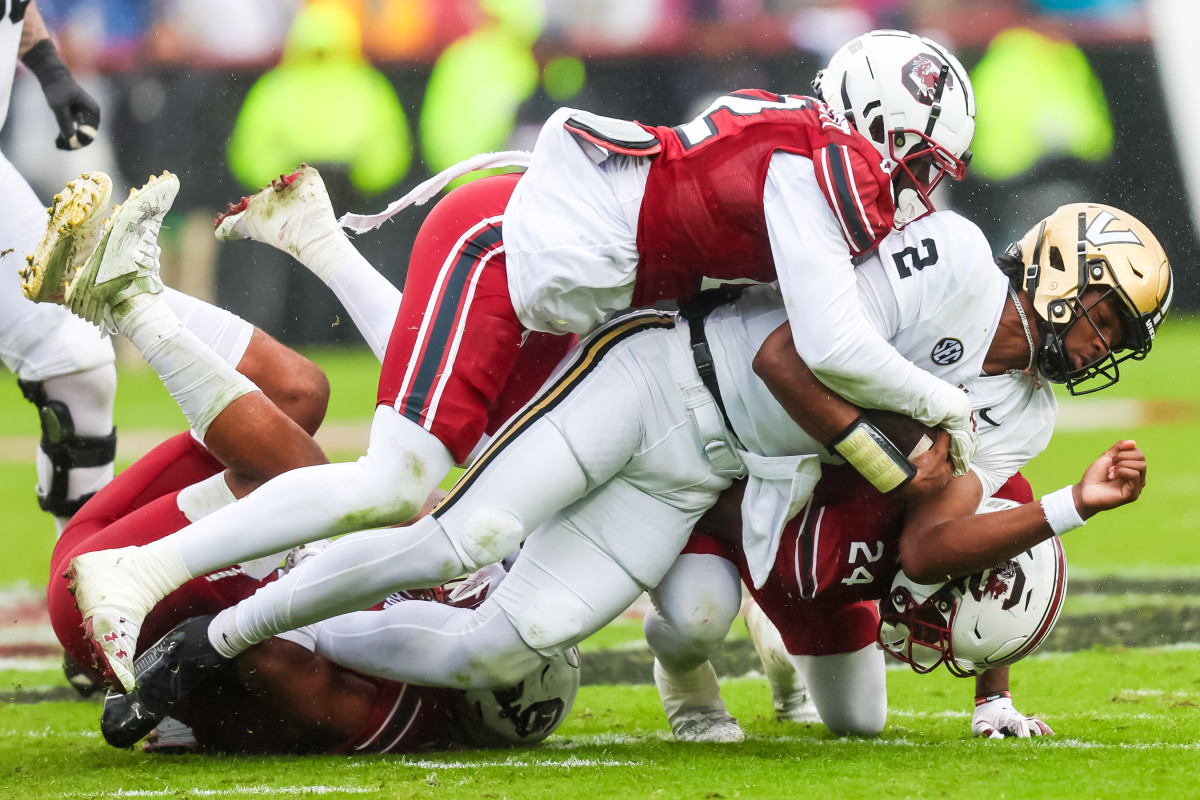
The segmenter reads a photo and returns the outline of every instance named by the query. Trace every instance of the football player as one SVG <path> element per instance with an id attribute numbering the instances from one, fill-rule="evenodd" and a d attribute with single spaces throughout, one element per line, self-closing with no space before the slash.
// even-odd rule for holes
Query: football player
<path id="1" fill-rule="evenodd" d="M 144 749 L 151 752 L 321 753 L 336 754 L 405 753 L 465 747 L 505 747 L 534 745 L 553 733 L 571 710 L 579 683 L 579 657 L 576 649 L 535 670 L 514 685 L 491 690 L 460 691 L 398 683 L 345 669 L 316 653 L 323 622 L 267 640 L 246 651 L 164 716 L 151 692 L 110 693 L 105 700 L 100 729 L 109 745 L 127 748 L 149 734 Z M 465 608 L 475 607 L 506 575 L 499 564 L 480 570 L 454 586 L 392 595 L 381 606 L 418 598 Z M 152 647 L 136 659 L 135 670 L 176 657 L 169 644 Z M 311 545 L 289 554 L 285 570 L 316 549 Z"/>
<path id="2" fill-rule="evenodd" d="M 702 544 L 684 556 L 652 594 L 656 608 L 646 618 L 646 635 L 657 655 L 656 680 L 678 739 L 740 742 L 741 731 L 725 709 L 708 656 L 724 637 L 741 603 L 738 564 L 765 613 L 778 626 L 807 683 L 827 724 L 835 731 L 877 733 L 887 713 L 881 658 L 873 646 L 877 618 L 873 602 L 888 596 L 891 578 L 901 563 L 912 576 L 933 550 L 905 538 L 956 518 L 965 540 L 979 541 L 973 525 L 983 527 L 993 519 L 970 516 L 982 498 L 999 489 L 989 467 L 1006 465 L 993 473 L 1002 477 L 1045 446 L 1054 414 L 1019 414 L 1021 391 L 1037 393 L 1048 382 L 1064 383 L 1073 394 L 1099 390 L 1117 382 L 1121 360 L 1144 357 L 1172 297 L 1171 273 L 1164 253 L 1147 228 L 1127 214 L 1106 206 L 1078 204 L 1061 207 L 997 259 L 1011 287 L 1012 309 L 1023 312 L 992 338 L 981 372 L 964 383 L 977 409 L 981 441 L 971 472 L 905 512 L 902 505 L 863 486 L 828 490 L 847 499 L 829 502 L 816 497 L 788 522 L 785 535 L 772 541 L 772 569 L 754 569 L 737 550 L 720 555 L 725 545 Z M 970 307 L 937 309 L 928 295 L 915 306 L 910 289 L 921 292 L 896 248 L 884 248 L 879 263 L 862 269 L 863 282 L 894 283 L 897 302 L 870 304 L 915 347 L 900 350 L 935 360 L 959 359 L 971 346 L 946 335 L 962 327 L 953 318 Z M 973 730 L 979 735 L 1049 733 L 1044 723 L 1014 711 L 1004 668 L 979 676 Z M 1042 499 L 1048 533 L 1078 521 L 1064 495 Z M 976 263 L 983 279 L 982 254 L 974 260 L 958 257 L 948 237 L 932 231 L 919 245 L 949 257 L 957 270 Z M 1010 376 L 997 366 L 1027 332 L 1029 364 Z M 1021 510 L 1032 524 L 1040 523 L 1029 489 L 1014 494 L 1010 480 L 1007 499 L 1033 504 Z M 1138 462 L 1142 456 L 1131 443 L 1119 443 L 1105 458 Z M 782 348 L 784 362 L 777 374 L 798 376 L 805 371 Z M 937 537 L 935 546 L 963 550 L 962 544 Z M 736 532 L 743 528 L 735 517 L 725 522 Z M 937 333 L 913 338 L 926 325 Z M 1012 554 L 996 551 L 997 562 Z"/>
<path id="3" fill-rule="evenodd" d="M 866 323 L 854 296 L 852 259 L 929 210 L 928 193 L 944 176 L 963 177 L 976 113 L 969 79 L 957 60 L 936 43 L 903 32 L 880 31 L 860 37 L 835 55 L 816 83 L 818 98 L 749 90 L 720 97 L 698 119 L 677 127 L 649 127 L 562 108 L 545 124 L 524 177 L 499 175 L 456 189 L 430 212 L 413 248 L 402 304 L 386 352 L 368 453 L 357 462 L 291 472 L 252 496 L 190 527 L 159 550 L 121 556 L 94 553 L 76 563 L 78 598 L 86 618 L 107 617 L 100 627 L 134 639 L 138 622 L 164 592 L 192 576 L 213 569 L 252 540 L 265 551 L 370 525 L 394 524 L 411 517 L 453 463 L 466 461 L 485 431 L 490 408 L 516 365 L 527 332 L 585 333 L 618 309 L 693 295 L 703 277 L 779 280 L 794 325 L 794 345 L 821 378 L 853 400 L 890 408 L 950 431 L 955 470 L 966 470 L 974 445 L 969 403 L 961 392 L 904 359 Z M 333 220 L 319 175 L 305 168 L 236 207 L 219 221 L 219 238 L 253 238 L 287 250 L 336 289 L 343 265 L 358 257 Z M 376 537 L 378 556 L 405 550 L 425 565 L 427 582 L 443 574 L 448 555 L 464 570 L 492 561 L 519 543 L 517 528 L 484 527 L 464 541 L 434 533 L 435 541 L 417 543 L 408 531 Z M 109 661 L 129 648 L 105 641 Z M 128 663 L 112 669 L 129 677 Z"/>
<path id="4" fill-rule="evenodd" d="M 642 312 L 612 322 L 584 341 L 534 400 L 506 424 L 433 514 L 411 525 L 413 546 L 381 556 L 374 552 L 381 531 L 350 535 L 213 620 L 206 633 L 179 628 L 167 637 L 190 656 L 179 670 L 143 673 L 143 690 L 180 692 L 256 641 L 313 620 L 314 609 L 363 606 L 388 592 L 427 581 L 427 568 L 413 559 L 414 547 L 436 555 L 446 578 L 463 571 L 464 553 L 436 545 L 442 535 L 459 542 L 528 537 L 516 564 L 498 591 L 473 612 L 414 601 L 382 611 L 346 614 L 328 624 L 338 633 L 320 641 L 320 652 L 346 666 L 399 680 L 464 688 L 506 684 L 599 629 L 667 574 L 695 523 L 742 470 L 748 472 L 741 536 L 753 582 L 760 586 L 774 563 L 784 528 L 820 479 L 820 454 L 825 450 L 806 435 L 771 394 L 772 380 L 789 380 L 807 408 L 836 407 L 834 430 L 889 443 L 878 426 L 772 348 L 789 349 L 785 311 L 774 287 L 756 287 L 704 317 Z M 1061 208 L 1031 235 L 1027 257 L 1015 252 L 1019 290 L 996 268 L 979 229 L 950 211 L 930 216 L 883 243 L 878 257 L 862 265 L 858 288 L 879 329 L 956 382 L 971 382 L 972 398 L 988 421 L 972 471 L 938 491 L 911 491 L 898 556 L 911 579 L 937 584 L 991 567 L 1095 514 L 1135 500 L 1144 481 L 1145 458 L 1132 442 L 1120 442 L 1090 467 L 1081 483 L 1023 506 L 975 519 L 975 509 L 1048 442 L 1056 407 L 1048 379 L 1062 377 L 1075 392 L 1112 378 L 1120 360 L 1144 357 L 1170 300 L 1170 268 L 1151 233 L 1126 214 L 1100 205 Z M 1081 253 L 1076 285 L 1065 287 L 1053 263 L 1065 253 Z M 712 354 L 718 394 L 707 391 L 695 360 L 701 352 Z M 1115 240 L 1142 254 L 1135 266 L 1108 256 Z M 945 460 L 949 443 L 940 435 L 928 449 L 912 458 Z M 917 247 L 940 256 L 914 271 L 908 261 Z M 787 369 L 766 368 L 764 381 L 751 374 L 755 359 L 773 359 Z M 920 324 L 939 309 L 948 326 Z M 1062 326 L 1050 330 L 1057 305 L 1064 306 Z M 1044 268 L 1058 280 L 1037 283 Z M 355 641 L 353 654 L 338 648 Z"/>
<path id="5" fill-rule="evenodd" d="M 62 291 L 61 273 L 55 272 L 45 281 L 33 280 L 24 272 L 19 280 L 13 261 L 33 252 L 46 222 L 46 207 L 11 163 L 0 154 L 0 254 L 7 276 L 0 285 L 0 360 L 16 375 L 24 396 L 38 408 L 43 432 L 37 455 L 37 494 L 40 507 L 54 516 L 58 534 L 76 510 L 97 490 L 112 478 L 115 441 L 112 413 L 116 384 L 113 348 L 96 328 L 54 306 L 39 306 L 31 302 Z M 4 120 L 18 60 L 36 76 L 61 130 L 55 144 L 65 151 L 86 146 L 95 137 L 100 118 L 99 107 L 74 79 L 57 52 L 35 2 L 17 2 L 0 19 L 0 63 L 7 72 L 0 80 L 0 125 Z M 49 210 L 51 227 L 64 222 L 60 199 L 56 197 Z M 100 206 L 109 199 L 104 187 L 95 187 Z"/>
<path id="6" fill-rule="evenodd" d="M 160 291 L 138 311 L 158 321 L 120 320 L 186 412 L 191 429 L 168 440 L 122 472 L 73 517 L 58 543 L 51 561 L 48 602 L 53 628 L 67 652 L 82 665 L 91 664 L 90 643 L 63 573 L 72 558 L 84 552 L 151 542 L 240 497 L 283 471 L 326 460 L 311 435 L 324 417 L 329 385 L 319 367 L 234 315 L 183 295 L 168 302 Z M 312 627 L 250 651 L 189 704 L 175 709 L 176 717 L 191 726 L 191 731 L 163 715 L 153 716 L 153 699 L 109 695 L 101 727 L 107 740 L 118 747 L 132 745 L 159 723 L 170 729 L 158 746 L 260 752 L 404 752 L 455 745 L 494 746 L 535 743 L 551 733 L 569 710 L 578 682 L 577 658 L 564 659 L 514 685 L 492 692 L 463 693 L 411 687 L 350 672 L 311 652 L 317 629 Z M 152 662 L 171 658 L 162 648 L 145 651 L 163 632 L 193 615 L 219 612 L 272 579 L 282 554 L 200 576 L 168 595 L 146 619 L 136 651 Z M 175 176 L 163 175 L 153 179 L 113 213 L 111 227 L 119 231 L 158 219 L 177 189 Z M 430 593 L 438 599 L 469 606 L 478 603 L 504 575 L 496 565 L 453 590 Z M 390 285 L 379 275 L 372 302 L 386 302 Z M 182 305 L 190 307 L 186 326 L 171 310 Z M 168 362 L 159 357 L 164 341 L 174 342 Z M 140 252 L 138 259 L 154 265 L 156 252 Z M 99 669 L 81 666 L 96 681 L 103 679 Z M 142 280 L 157 280 L 156 270 L 148 269 Z M 109 266 L 121 248 L 113 242 Z M 399 291 L 389 291 L 398 305 Z"/>

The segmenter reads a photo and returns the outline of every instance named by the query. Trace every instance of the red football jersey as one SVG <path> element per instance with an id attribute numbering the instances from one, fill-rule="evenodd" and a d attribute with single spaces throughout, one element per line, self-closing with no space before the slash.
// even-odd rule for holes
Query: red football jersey
<path id="1" fill-rule="evenodd" d="M 874 642 L 878 624 L 877 601 L 886 595 L 899 568 L 899 540 L 904 520 L 904 503 L 877 491 L 848 466 L 826 467 L 809 503 L 785 526 L 771 573 L 762 588 L 749 591 L 780 632 L 788 652 L 794 655 L 829 655 L 856 651 Z M 744 584 L 752 588 L 752 580 L 740 548 L 731 547 L 706 536 L 693 536 L 684 552 L 720 555 L 738 564 Z M 1017 473 L 993 496 L 1022 503 L 1033 502 L 1032 490 L 1023 476 Z"/>
<path id="2" fill-rule="evenodd" d="M 650 167 L 640 213 L 637 243 L 641 258 L 632 306 L 648 305 L 658 300 L 688 297 L 698 289 L 701 276 L 730 280 L 748 278 L 767 283 L 777 278 L 762 203 L 770 157 L 779 150 L 812 158 L 818 182 L 840 223 L 851 255 L 867 252 L 891 231 L 894 212 L 890 178 L 882 169 L 880 153 L 840 115 L 816 99 L 746 89 L 719 98 L 703 116 L 677 127 L 645 127 L 659 138 L 662 148 Z"/>
<path id="3" fill-rule="evenodd" d="M 786 525 L 771 576 L 761 589 L 751 591 L 761 608 L 779 629 L 789 652 L 798 655 L 822 655 L 851 652 L 875 641 L 878 620 L 877 601 L 888 593 L 899 566 L 899 540 L 903 525 L 904 505 L 898 499 L 879 493 L 848 466 L 827 469 L 808 505 Z M 1018 472 L 994 496 L 1027 504 L 1033 499 L 1028 482 Z M 748 571 L 742 562 L 743 579 L 750 585 Z"/>

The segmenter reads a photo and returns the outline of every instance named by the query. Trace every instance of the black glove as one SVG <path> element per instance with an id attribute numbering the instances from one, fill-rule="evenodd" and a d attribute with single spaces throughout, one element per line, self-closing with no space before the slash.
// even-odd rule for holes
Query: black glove
<path id="1" fill-rule="evenodd" d="M 55 145 L 61 150 L 73 150 L 86 146 L 94 140 L 100 120 L 100 109 L 94 99 L 83 90 L 73 78 L 49 38 L 36 43 L 23 57 L 22 61 L 38 79 L 47 101 L 55 116 L 60 130 Z"/>

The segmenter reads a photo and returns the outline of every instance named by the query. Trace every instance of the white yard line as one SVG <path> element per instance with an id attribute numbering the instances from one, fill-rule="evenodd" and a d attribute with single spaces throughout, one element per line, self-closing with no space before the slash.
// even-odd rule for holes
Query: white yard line
<path id="1" fill-rule="evenodd" d="M 248 786 L 219 789 L 207 789 L 191 788 L 187 789 L 169 788 L 146 790 L 123 789 L 112 792 L 81 792 L 63 793 L 61 797 L 98 797 L 121 798 L 160 797 L 219 797 L 257 795 L 318 795 L 341 794 L 378 794 L 381 790 L 377 787 L 372 788 L 360 787 L 343 787 L 318 785 L 280 787 Z"/>

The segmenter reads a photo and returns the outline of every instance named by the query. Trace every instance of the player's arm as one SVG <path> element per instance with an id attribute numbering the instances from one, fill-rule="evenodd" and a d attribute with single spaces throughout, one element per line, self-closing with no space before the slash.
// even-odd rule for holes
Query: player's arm
<path id="1" fill-rule="evenodd" d="M 901 491 L 906 496 L 913 492 L 924 494 L 940 488 L 952 477 L 943 442 L 910 461 L 905 451 L 887 447 L 901 442 L 882 442 L 877 435 L 888 436 L 876 428 L 864 429 L 863 409 L 849 402 L 823 384 L 807 366 L 792 344 L 791 324 L 785 323 L 770 334 L 760 347 L 753 362 L 753 370 L 764 382 L 776 400 L 796 423 L 817 441 L 832 445 L 831 451 L 838 452 L 881 491 L 889 491 L 911 474 Z"/>
<path id="2" fill-rule="evenodd" d="M 943 490 L 910 500 L 900 541 L 900 566 L 912 580 L 922 583 L 938 583 L 991 567 L 1044 540 L 1082 525 L 1091 515 L 1136 501 L 1145 485 L 1146 471 L 1145 455 L 1132 440 L 1116 443 L 1089 466 L 1078 483 L 1042 497 L 1039 501 L 996 512 L 975 515 L 984 491 L 973 471 L 951 481 Z"/>
<path id="3" fill-rule="evenodd" d="M 38 80 L 48 103 L 56 118 L 60 131 L 55 143 L 59 150 L 72 150 L 86 146 L 94 140 L 100 121 L 100 110 L 96 101 L 81 88 L 63 62 L 50 38 L 49 32 L 35 2 L 30 2 L 25 9 L 24 20 L 18 51 L 19 58 Z"/>
<path id="4" fill-rule="evenodd" d="M 899 354 L 868 321 L 860 304 L 852 261 L 846 244 L 847 224 L 856 229 L 867 223 L 860 219 L 847 222 L 846 215 L 873 205 L 874 198 L 850 194 L 841 205 L 841 220 L 823 191 L 812 159 L 777 152 L 772 158 L 764 194 L 764 209 L 772 251 L 797 353 L 824 384 L 847 400 L 861 406 L 894 411 L 932 426 L 944 426 L 954 437 L 952 448 L 957 474 L 965 472 L 975 445 L 968 401 L 963 392 L 923 370 Z"/>
<path id="5" fill-rule="evenodd" d="M 340 743 L 360 730 L 369 717 L 377 692 L 376 684 L 337 666 L 332 662 L 297 643 L 279 638 L 271 638 L 254 646 L 238 656 L 236 664 L 238 676 L 248 690 L 287 721 L 305 731 L 316 743 L 330 747 Z"/>

